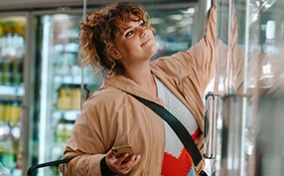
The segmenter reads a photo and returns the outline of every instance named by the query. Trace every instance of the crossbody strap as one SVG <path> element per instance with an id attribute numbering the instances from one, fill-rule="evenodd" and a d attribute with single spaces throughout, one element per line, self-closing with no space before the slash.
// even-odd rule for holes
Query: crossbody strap
<path id="1" fill-rule="evenodd" d="M 39 168 L 51 166 L 57 166 L 61 164 L 67 163 L 74 158 L 70 158 L 68 159 L 62 159 L 53 161 L 47 162 L 40 164 L 35 165 L 29 168 L 27 172 L 27 174 L 28 176 L 32 176 L 34 171 L 35 170 Z"/>
<path id="2" fill-rule="evenodd" d="M 145 105 L 147 106 L 157 114 L 164 120 L 167 122 L 177 135 L 191 156 L 193 160 L 195 166 L 197 166 L 202 159 L 202 157 L 197 147 L 190 134 L 186 129 L 182 123 L 173 115 L 167 110 L 163 107 L 158 104 L 145 99 L 132 94 L 130 94 Z"/>

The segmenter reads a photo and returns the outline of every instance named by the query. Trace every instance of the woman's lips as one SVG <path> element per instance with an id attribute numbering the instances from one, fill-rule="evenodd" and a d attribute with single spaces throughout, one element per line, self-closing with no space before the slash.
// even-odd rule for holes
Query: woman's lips
<path id="1" fill-rule="evenodd" d="M 149 38 L 145 40 L 141 45 L 142 46 L 148 43 L 151 39 L 152 38 Z"/>

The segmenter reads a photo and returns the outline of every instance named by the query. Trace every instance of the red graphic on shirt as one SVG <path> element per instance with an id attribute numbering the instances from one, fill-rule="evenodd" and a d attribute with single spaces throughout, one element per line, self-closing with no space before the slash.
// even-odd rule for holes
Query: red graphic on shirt
<path id="1" fill-rule="evenodd" d="M 161 174 L 164 176 L 187 176 L 190 171 L 191 167 L 193 166 L 193 162 L 190 156 L 185 147 L 184 146 L 179 157 L 177 158 L 174 156 L 166 152 L 164 154 L 164 159 L 163 163 L 162 170 Z M 193 140 L 195 141 L 199 135 L 200 134 L 200 130 L 198 128 L 192 136 Z"/>
<path id="2" fill-rule="evenodd" d="M 187 149 L 183 148 L 181 155 L 177 158 L 168 153 L 165 152 L 164 155 L 164 159 L 163 163 L 162 172 L 161 174 L 164 176 L 184 176 L 188 175 L 193 164 L 190 156 L 186 150 Z"/>

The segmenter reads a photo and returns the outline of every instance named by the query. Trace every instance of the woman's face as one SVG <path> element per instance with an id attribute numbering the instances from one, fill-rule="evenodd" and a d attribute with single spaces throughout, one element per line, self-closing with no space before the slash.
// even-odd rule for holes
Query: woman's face
<path id="1" fill-rule="evenodd" d="M 156 42 L 153 33 L 150 28 L 149 28 L 145 26 L 143 21 L 142 20 L 136 21 L 137 17 L 133 16 L 132 17 L 133 20 L 126 23 L 123 23 L 119 25 L 121 35 L 117 40 L 115 44 L 115 46 L 121 56 L 121 61 L 125 68 L 126 67 L 131 66 L 131 67 L 136 65 L 134 64 L 141 64 L 141 62 L 145 62 L 145 61 L 149 62 L 152 56 L 156 53 L 157 49 Z"/>

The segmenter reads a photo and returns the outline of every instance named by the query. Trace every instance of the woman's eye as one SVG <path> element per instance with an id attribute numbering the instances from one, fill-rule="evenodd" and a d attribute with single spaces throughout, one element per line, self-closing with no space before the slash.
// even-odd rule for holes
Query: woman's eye
<path id="1" fill-rule="evenodd" d="M 128 31 L 130 32 L 127 32 L 125 36 L 127 37 L 132 35 L 133 33 L 133 31 Z"/>
<path id="2" fill-rule="evenodd" d="M 144 22 L 140 24 L 140 27 L 145 27 L 145 23 Z"/>

